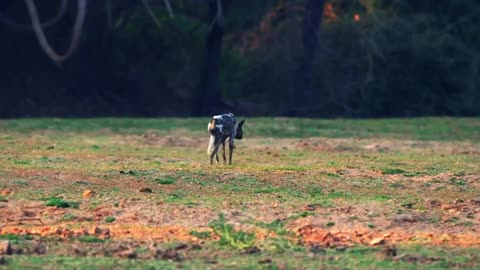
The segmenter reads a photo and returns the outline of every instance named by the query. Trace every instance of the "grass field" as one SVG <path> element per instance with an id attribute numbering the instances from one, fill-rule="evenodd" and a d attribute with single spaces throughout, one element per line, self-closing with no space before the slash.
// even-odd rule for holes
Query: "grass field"
<path id="1" fill-rule="evenodd" d="M 247 118 L 244 139 L 238 142 L 232 165 L 209 165 L 206 150 L 209 138 L 206 129 L 208 118 L 102 119 L 16 119 L 0 120 L 0 268 L 13 269 L 349 269 L 480 269 L 480 118 L 435 118 L 356 120 L 329 120 L 274 118 Z M 11 250 L 4 249 L 7 242 L 12 246 Z"/>

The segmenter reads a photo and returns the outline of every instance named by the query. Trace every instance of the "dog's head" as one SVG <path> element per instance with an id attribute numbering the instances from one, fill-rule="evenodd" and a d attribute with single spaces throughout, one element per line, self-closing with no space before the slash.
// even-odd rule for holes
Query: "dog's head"
<path id="1" fill-rule="evenodd" d="M 215 120 L 216 119 L 212 119 L 208 124 L 208 131 L 211 135 L 215 135 L 214 136 L 218 134 L 219 130 L 217 127 Z"/>
<path id="2" fill-rule="evenodd" d="M 235 139 L 242 139 L 243 137 L 243 125 L 245 121 L 245 119 L 242 120 L 237 124 L 235 128 L 236 128 Z"/>

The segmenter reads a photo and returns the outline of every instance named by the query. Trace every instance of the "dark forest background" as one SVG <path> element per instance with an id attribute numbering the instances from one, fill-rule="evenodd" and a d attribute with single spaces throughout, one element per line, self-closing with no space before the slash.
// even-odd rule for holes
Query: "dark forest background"
<path id="1" fill-rule="evenodd" d="M 87 15 L 78 48 L 68 60 L 59 65 L 50 60 L 40 47 L 30 25 L 30 19 L 24 0 L 2 0 L 0 6 L 0 90 L 0 117 L 27 117 L 48 116 L 71 117 L 108 116 L 198 116 L 230 111 L 245 115 L 275 115 L 325 117 L 395 117 L 435 115 L 467 116 L 480 115 L 480 1 L 476 0 L 185 0 L 170 0 L 173 13 L 172 18 L 163 0 L 148 0 L 156 18 L 152 18 L 141 0 L 88 0 Z M 68 47 L 76 14 L 76 1 L 69 0 L 66 14 L 56 23 L 44 28 L 50 44 L 61 53 Z M 54 17 L 61 4 L 61 0 L 35 1 L 42 21 Z"/>

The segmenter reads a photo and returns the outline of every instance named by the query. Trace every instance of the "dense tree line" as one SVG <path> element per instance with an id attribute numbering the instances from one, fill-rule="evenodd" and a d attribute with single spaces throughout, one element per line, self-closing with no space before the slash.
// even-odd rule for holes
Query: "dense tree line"
<path id="1" fill-rule="evenodd" d="M 42 50 L 31 24 L 31 14 L 25 3 L 35 2 L 44 33 L 52 49 L 63 54 L 71 46 L 73 29 L 78 28 L 78 15 L 76 1 L 68 0 L 65 7 L 62 1 L 3 0 L 0 4 L 0 56 L 2 60 L 0 66 L 2 97 L 0 101 L 0 117 L 37 116 L 106 116 L 207 115 L 227 111 L 250 115 L 285 115 L 335 117 L 378 117 L 432 115 L 480 115 L 479 69 L 480 65 L 480 2 L 473 0 L 254 0 L 109 0 L 89 1 L 77 46 L 66 61 L 52 61 Z"/>

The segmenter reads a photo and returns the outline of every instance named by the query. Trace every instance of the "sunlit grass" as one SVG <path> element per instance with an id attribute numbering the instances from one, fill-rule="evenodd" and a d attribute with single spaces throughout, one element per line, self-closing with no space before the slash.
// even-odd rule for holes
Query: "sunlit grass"
<path id="1" fill-rule="evenodd" d="M 205 128 L 206 119 L 161 118 L 157 119 L 25 119 L 0 121 L 0 189 L 13 190 L 11 194 L 0 195 L 2 203 L 40 202 L 42 206 L 60 209 L 57 217 L 43 216 L 54 224 L 63 222 L 120 226 L 124 220 L 122 214 L 129 206 L 123 206 L 125 200 L 136 206 L 137 211 L 149 207 L 156 211 L 162 206 L 173 223 L 177 217 L 176 209 L 193 209 L 189 218 L 194 223 L 197 211 L 209 212 L 218 223 L 210 223 L 214 230 L 208 232 L 194 226 L 189 230 L 191 234 L 208 242 L 206 250 L 194 252 L 192 258 L 181 264 L 184 269 L 194 268 L 216 254 L 216 268 L 240 268 L 259 269 L 287 265 L 295 268 L 300 260 L 306 268 L 393 269 L 440 269 L 478 267 L 474 262 L 476 250 L 409 246 L 401 247 L 403 253 L 412 252 L 428 257 L 445 257 L 445 259 L 418 263 L 383 258 L 380 249 L 368 247 L 354 247 L 345 252 L 328 249 L 325 254 L 309 255 L 308 248 L 292 240 L 288 226 L 298 220 L 315 220 L 322 228 L 334 230 L 343 228 L 351 222 L 362 223 L 363 228 L 371 230 L 386 229 L 374 219 L 386 216 L 390 220 L 397 214 L 413 211 L 422 215 L 425 226 L 438 226 L 446 224 L 470 230 L 477 225 L 472 211 L 470 217 L 444 220 L 442 213 L 428 210 L 425 202 L 435 200 L 446 203 L 477 198 L 480 191 L 477 181 L 480 172 L 479 141 L 480 120 L 476 118 L 434 118 L 363 120 L 336 120 L 248 118 L 245 127 L 245 140 L 237 141 L 233 166 L 219 165 L 210 166 L 205 152 L 208 139 Z M 15 256 L 8 259 L 7 267 L 14 269 L 59 265 L 69 268 L 89 269 L 98 268 L 178 268 L 178 263 L 148 260 L 133 261 L 102 257 L 98 259 L 48 256 L 39 257 Z M 271 231 L 277 235 L 263 241 L 254 238 L 252 231 L 237 228 L 217 216 L 224 211 L 240 217 L 232 224 Z M 342 220 L 328 220 L 350 206 L 370 208 L 366 213 L 356 213 Z M 102 207 L 110 211 L 95 222 L 93 217 L 83 217 L 82 212 L 90 214 Z M 78 239 L 81 243 L 101 245 L 110 242 L 93 236 Z M 253 245 L 263 248 L 262 254 L 246 255 L 240 251 Z M 95 190 L 96 196 L 85 199 L 82 194 L 87 189 Z M 272 258 L 272 264 L 258 264 L 265 257 Z M 215 236 L 223 240 L 224 245 L 210 242 Z M 151 192 L 140 192 L 147 187 Z"/>

